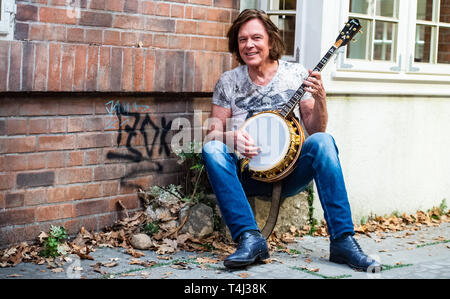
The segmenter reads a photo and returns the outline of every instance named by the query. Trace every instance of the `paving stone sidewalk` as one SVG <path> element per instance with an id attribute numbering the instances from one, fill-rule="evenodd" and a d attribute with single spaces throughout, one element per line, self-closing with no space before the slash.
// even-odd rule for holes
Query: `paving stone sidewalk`
<path id="1" fill-rule="evenodd" d="M 270 263 L 263 263 L 232 271 L 225 268 L 222 261 L 214 262 L 219 257 L 210 253 L 178 252 L 176 254 L 163 256 L 170 259 L 163 259 L 153 251 L 143 251 L 145 256 L 138 258 L 143 264 L 129 264 L 135 258 L 125 253 L 123 248 L 98 248 L 91 254 L 94 260 L 80 260 L 76 255 L 71 255 L 72 261 L 64 264 L 61 272 L 54 273 L 44 265 L 39 265 L 28 263 L 22 263 L 14 267 L 0 268 L 0 279 L 103 279 L 324 279 L 328 278 L 341 279 L 450 279 L 450 223 L 443 223 L 437 227 L 430 227 L 424 226 L 418 231 L 409 230 L 392 233 L 383 233 L 381 237 L 373 234 L 369 237 L 364 235 L 356 236 L 364 251 L 381 262 L 385 266 L 383 271 L 375 274 L 355 271 L 344 265 L 335 264 L 328 261 L 329 255 L 329 243 L 328 238 L 307 236 L 295 239 L 295 242 L 288 245 L 289 252 L 274 252 L 271 256 Z M 103 273 L 95 272 L 93 265 L 99 263 L 118 263 L 113 267 L 100 267 Z"/>

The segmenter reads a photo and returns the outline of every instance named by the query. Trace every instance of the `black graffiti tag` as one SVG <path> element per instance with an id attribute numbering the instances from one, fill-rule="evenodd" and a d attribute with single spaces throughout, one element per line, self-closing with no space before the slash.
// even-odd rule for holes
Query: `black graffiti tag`
<path id="1" fill-rule="evenodd" d="M 132 125 L 126 124 L 124 130 L 127 134 L 126 147 L 129 153 L 125 154 L 114 152 L 112 151 L 108 152 L 106 157 L 109 159 L 122 159 L 138 163 L 144 161 L 151 161 L 151 158 L 158 139 L 160 140 L 158 153 L 161 155 L 164 150 L 166 156 L 170 156 L 170 149 L 166 141 L 167 134 L 170 130 L 172 123 L 172 121 L 167 122 L 165 117 L 161 117 L 161 127 L 159 127 L 155 124 L 147 113 L 146 114 L 139 128 L 138 127 L 141 117 L 141 113 L 127 111 L 126 107 L 125 107 L 119 103 L 114 106 L 114 111 L 118 120 L 118 134 L 116 143 L 119 148 L 122 140 L 123 129 L 122 116 L 126 117 L 128 122 L 129 118 L 135 119 Z M 149 157 L 144 157 L 141 152 L 134 148 L 132 144 L 133 138 L 137 137 L 139 132 L 143 137 L 147 155 Z M 155 131 L 152 142 L 150 146 L 146 130 L 146 127 L 149 127 Z M 161 172 L 163 167 L 160 162 L 152 161 L 156 167 L 153 171 Z"/>

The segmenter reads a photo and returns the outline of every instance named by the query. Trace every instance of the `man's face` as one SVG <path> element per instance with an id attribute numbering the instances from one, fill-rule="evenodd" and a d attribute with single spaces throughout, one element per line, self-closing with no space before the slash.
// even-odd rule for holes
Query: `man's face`
<path id="1" fill-rule="evenodd" d="M 239 52 L 241 57 L 247 66 L 251 67 L 257 67 L 261 65 L 265 62 L 269 62 L 269 50 L 272 48 L 269 44 L 269 37 L 261 20 L 255 18 L 243 24 L 240 28 L 238 34 L 238 38 Z"/>

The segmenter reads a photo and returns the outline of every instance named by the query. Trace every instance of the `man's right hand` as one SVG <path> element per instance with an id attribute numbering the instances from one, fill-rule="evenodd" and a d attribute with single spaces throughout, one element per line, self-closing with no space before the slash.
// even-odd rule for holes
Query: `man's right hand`
<path id="1" fill-rule="evenodd" d="M 251 137 L 246 130 L 236 130 L 238 131 L 233 131 L 234 145 L 235 150 L 236 150 L 241 154 L 246 157 L 250 159 L 259 154 L 260 152 L 260 148 L 256 146 L 255 145 L 254 141 Z"/>
<path id="2" fill-rule="evenodd" d="M 250 159 L 257 155 L 260 151 L 260 148 L 253 146 L 255 145 L 253 140 L 250 136 L 247 131 L 243 130 L 229 131 L 224 132 L 224 128 L 226 128 L 227 120 L 232 117 L 232 112 L 230 108 L 226 108 L 213 104 L 212 103 L 211 119 L 211 123 L 209 124 L 209 128 L 206 139 L 209 140 L 217 140 L 224 141 L 228 145 L 230 149 L 237 151 L 244 156 Z"/>

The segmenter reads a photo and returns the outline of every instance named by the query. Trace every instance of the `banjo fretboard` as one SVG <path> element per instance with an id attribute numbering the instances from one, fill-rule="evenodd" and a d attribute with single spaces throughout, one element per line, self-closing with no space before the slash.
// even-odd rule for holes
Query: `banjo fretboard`
<path id="1" fill-rule="evenodd" d="M 302 84 L 287 103 L 286 103 L 280 111 L 281 115 L 285 118 L 286 118 L 292 113 L 294 108 L 303 96 L 305 92 L 304 87 L 305 89 L 305 84 Z M 336 51 L 338 49 L 334 44 L 330 49 L 324 56 L 313 70 L 316 71 L 321 71 Z"/>

